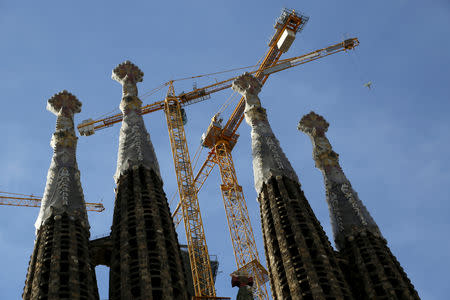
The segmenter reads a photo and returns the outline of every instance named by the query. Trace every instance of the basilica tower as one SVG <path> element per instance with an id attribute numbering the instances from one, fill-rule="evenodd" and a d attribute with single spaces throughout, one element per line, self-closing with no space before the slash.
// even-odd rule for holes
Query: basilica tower
<path id="1" fill-rule="evenodd" d="M 333 151 L 328 139 L 325 134 L 329 125 L 323 117 L 312 112 L 302 117 L 297 128 L 310 136 L 313 146 L 313 156 L 317 168 L 321 170 L 325 181 L 326 197 L 329 208 L 331 221 L 335 242 L 342 258 L 347 261 L 346 274 L 354 295 L 356 299 L 366 299 L 370 300 L 381 299 L 419 299 L 418 295 L 406 274 L 395 257 L 391 252 L 377 225 L 363 204 L 339 165 L 338 154 Z"/>
<path id="2" fill-rule="evenodd" d="M 142 81 L 143 73 L 139 68 L 127 60 L 113 70 L 112 78 L 122 84 L 123 90 L 120 108 L 123 114 L 123 120 L 120 132 L 117 167 L 115 179 L 117 185 L 113 221 L 111 232 L 112 247 L 110 271 L 110 289 L 109 294 L 111 300 L 166 299 L 188 299 L 187 286 L 181 254 L 175 230 L 164 191 L 158 163 L 153 146 L 140 113 L 142 101 L 138 98 L 137 83 Z"/>
<path id="3" fill-rule="evenodd" d="M 267 263 L 273 298 L 277 300 L 286 299 L 314 299 L 318 300 L 333 299 L 353 299 L 348 286 L 340 269 L 332 248 L 319 222 L 316 218 L 300 187 L 298 178 L 290 163 L 280 147 L 279 142 L 272 131 L 265 110 L 261 105 L 258 94 L 262 86 L 256 78 L 248 74 L 244 74 L 236 79 L 232 87 L 244 96 L 246 102 L 245 113 L 246 122 L 251 126 L 251 133 L 254 180 L 260 206 L 262 227 Z"/>
<path id="4" fill-rule="evenodd" d="M 81 104 L 76 97 L 65 90 L 51 97 L 46 108 L 57 116 L 56 129 L 51 141 L 51 145 L 54 151 L 47 177 L 47 181 L 40 209 L 39 215 L 35 224 L 36 230 L 36 237 L 34 249 L 30 261 L 22 299 L 99 299 L 94 268 L 91 262 L 89 251 L 89 226 L 79 172 L 76 160 L 76 151 L 77 139 L 74 129 L 74 114 L 81 112 Z"/>

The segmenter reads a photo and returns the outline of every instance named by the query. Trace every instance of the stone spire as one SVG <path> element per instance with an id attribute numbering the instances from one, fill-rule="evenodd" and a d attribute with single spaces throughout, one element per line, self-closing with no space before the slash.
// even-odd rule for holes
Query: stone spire
<path id="1" fill-rule="evenodd" d="M 137 83 L 143 81 L 143 72 L 135 65 L 129 61 L 125 61 L 117 66 L 112 73 L 112 79 L 118 81 L 122 86 L 122 100 L 120 104 L 120 108 L 123 114 L 122 126 L 120 132 L 118 157 L 116 173 L 114 177 L 117 183 L 119 177 L 123 172 L 131 167 L 143 166 L 146 168 L 154 170 L 156 174 L 160 177 L 159 167 L 155 152 L 148 133 L 145 127 L 143 119 L 140 113 L 142 102 L 138 97 Z"/>
<path id="2" fill-rule="evenodd" d="M 279 143 L 272 130 L 267 118 L 266 111 L 261 105 L 258 95 L 261 89 L 261 83 L 254 77 L 246 73 L 238 77 L 233 83 L 232 88 L 244 96 L 246 101 L 245 112 L 245 120 L 251 127 L 252 151 L 255 188 L 258 194 L 261 190 L 263 185 L 272 177 L 281 175 L 287 177 L 295 181 L 299 182 L 298 178 L 289 161 L 285 155 Z"/>
<path id="3" fill-rule="evenodd" d="M 94 300 L 99 298 L 96 282 L 94 267 L 90 256 L 89 245 L 89 227 L 80 179 L 80 175 L 76 161 L 76 151 L 77 137 L 75 136 L 73 115 L 80 112 L 81 104 L 75 96 L 63 90 L 48 101 L 47 109 L 57 115 L 56 129 L 51 141 L 54 152 L 48 173 L 47 182 L 38 218 L 35 224 L 36 230 L 36 238 L 28 269 L 25 285 L 22 297 L 27 300 L 40 299 L 85 299 Z"/>
<path id="4" fill-rule="evenodd" d="M 48 171 L 47 182 L 41 204 L 39 215 L 35 223 L 36 231 L 52 215 L 59 215 L 66 213 L 71 216 L 78 218 L 82 221 L 83 226 L 89 227 L 83 193 L 80 180 L 80 174 L 76 160 L 76 153 L 77 139 L 74 128 L 74 114 L 81 112 L 81 102 L 72 94 L 64 90 L 48 100 L 47 109 L 57 116 L 56 129 L 50 144 L 54 151 L 50 167 Z"/>
<path id="5" fill-rule="evenodd" d="M 326 196 L 329 207 L 332 226 L 337 248 L 341 248 L 344 239 L 350 237 L 359 232 L 367 230 L 371 232 L 376 236 L 382 237 L 378 227 L 363 204 L 339 165 L 338 154 L 333 151 L 330 143 L 325 134 L 329 125 L 323 117 L 311 112 L 304 116 L 299 123 L 298 128 L 310 137 L 313 145 L 313 157 L 317 168 L 321 170 L 324 178 L 326 189 Z"/>
<path id="6" fill-rule="evenodd" d="M 342 259 L 342 266 L 355 298 L 372 300 L 383 299 L 401 299 L 416 300 L 420 299 L 411 282 L 395 257 L 391 252 L 386 241 L 382 236 L 379 229 L 341 169 L 338 159 L 338 154 L 334 152 L 325 134 L 329 125 L 322 116 L 311 112 L 303 117 L 299 123 L 298 129 L 310 136 L 313 146 L 313 157 L 316 163 L 316 167 L 322 171 L 325 183 L 326 194 L 336 245 L 339 250 L 339 255 Z"/>
<path id="7" fill-rule="evenodd" d="M 321 300 L 332 299 L 352 299 L 350 290 L 339 267 L 333 250 L 320 224 L 314 214 L 300 187 L 300 183 L 296 174 L 280 146 L 269 124 L 265 109 L 261 107 L 258 96 L 261 86 L 257 79 L 247 73 L 236 79 L 232 87 L 244 96 L 246 102 L 245 115 L 246 122 L 251 126 L 253 165 L 255 180 L 255 187 L 258 193 L 258 200 L 260 204 L 261 220 L 268 269 L 273 299 L 290 299 L 294 300 L 311 299 Z"/>
<path id="8" fill-rule="evenodd" d="M 136 83 L 142 81 L 143 75 L 139 68 L 127 60 L 114 69 L 112 78 L 121 83 L 123 87 L 123 93 L 120 107 L 123 113 L 123 120 L 119 140 L 119 148 L 117 168 L 115 179 L 117 184 L 113 220 L 110 237 L 113 246 L 111 252 L 109 296 L 110 300 L 131 299 L 137 300 L 156 299 L 176 299 L 185 300 L 190 299 L 179 244 L 160 176 L 158 162 L 148 133 L 145 127 L 140 111 L 142 102 L 138 97 Z"/>

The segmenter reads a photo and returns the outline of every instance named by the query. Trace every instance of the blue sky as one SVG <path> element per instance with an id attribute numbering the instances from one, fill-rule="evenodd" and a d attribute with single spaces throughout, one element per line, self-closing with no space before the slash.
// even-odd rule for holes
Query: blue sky
<path id="1" fill-rule="evenodd" d="M 312 110 L 324 116 L 330 124 L 328 136 L 340 159 L 344 171 L 377 223 L 423 300 L 448 299 L 448 271 L 450 264 L 449 143 L 450 5 L 446 0 L 416 1 L 231 1 L 97 1 L 88 3 L 61 1 L 0 1 L 0 54 L 2 65 L 0 74 L 2 146 L 0 150 L 0 191 L 42 195 L 52 152 L 49 144 L 55 125 L 55 116 L 45 110 L 47 99 L 64 88 L 76 95 L 83 104 L 82 112 L 76 116 L 76 123 L 88 118 L 96 118 L 117 108 L 121 97 L 121 86 L 110 78 L 112 69 L 128 58 L 144 71 L 144 81 L 137 86 L 142 94 L 171 79 L 230 69 L 254 64 L 266 52 L 273 25 L 282 7 L 295 8 L 311 18 L 284 58 L 295 56 L 339 42 L 344 37 L 359 37 L 361 44 L 353 53 L 339 54 L 270 76 L 260 95 L 275 133 L 298 175 L 303 189 L 323 227 L 332 240 L 322 175 L 314 166 L 310 139 L 295 128 L 301 117 Z M 90 137 L 79 137 L 78 160 L 86 200 L 90 202 L 104 201 L 105 213 L 89 213 L 92 236 L 108 233 L 112 222 L 114 175 L 117 155 L 119 125 L 115 125 Z M 39 209 L 0 206 L 0 299 L 20 299 L 34 239 L 34 225 Z M 199 195 L 209 251 L 219 257 L 220 269 L 216 284 L 217 295 L 235 297 L 237 290 L 231 288 L 229 274 L 236 269 L 219 187 L 220 177 L 216 169 Z M 245 194 L 261 258 L 265 264 L 256 194 L 253 185 L 249 127 L 242 123 L 239 142 L 233 153 L 238 178 Z M 144 117 L 157 153 L 168 199 L 176 192 L 176 182 L 165 119 L 161 111 Z M 192 157 L 212 116 L 230 95 L 231 91 L 214 94 L 210 100 L 187 107 L 188 122 L 186 128 Z M 98 266 L 97 271 L 101 299 L 108 298 L 108 270 Z M 174 85 L 177 92 L 193 88 L 190 80 Z M 164 99 L 164 92 L 142 99 L 145 104 Z M 222 76 L 196 80 L 199 86 L 209 84 Z M 185 241 L 184 229 L 180 226 L 178 232 L 181 244 Z M 373 90 L 362 87 L 369 80 L 373 82 Z M 229 117 L 235 101 L 222 116 Z"/>

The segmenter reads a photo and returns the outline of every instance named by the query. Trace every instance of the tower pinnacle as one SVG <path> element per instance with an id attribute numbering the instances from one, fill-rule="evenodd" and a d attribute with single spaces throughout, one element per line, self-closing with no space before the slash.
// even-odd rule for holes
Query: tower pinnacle
<path id="1" fill-rule="evenodd" d="M 72 94 L 64 90 L 48 100 L 47 109 L 57 115 L 56 128 L 51 140 L 51 145 L 54 151 L 47 177 L 47 181 L 38 217 L 35 224 L 36 230 L 36 238 L 33 251 L 30 260 L 22 298 L 26 300 L 39 299 L 84 299 L 95 300 L 99 298 L 96 283 L 95 272 L 90 255 L 89 242 L 90 233 L 83 193 L 80 181 L 80 174 L 76 160 L 76 153 L 77 139 L 74 129 L 74 114 L 81 112 L 81 102 Z"/>
<path id="2" fill-rule="evenodd" d="M 120 132 L 117 168 L 115 178 L 117 184 L 113 218 L 110 237 L 114 246 L 111 252 L 109 296 L 110 300 L 129 299 L 175 299 L 186 300 L 190 298 L 184 273 L 182 257 L 166 197 L 164 192 L 157 159 L 153 146 L 141 115 L 141 101 L 138 97 L 137 82 L 142 82 L 143 72 L 128 60 L 114 68 L 112 78 L 122 84 L 123 88 L 122 98 L 120 106 L 123 114 L 123 120 Z"/>
<path id="3" fill-rule="evenodd" d="M 334 152 L 325 134 L 329 125 L 322 116 L 311 112 L 302 118 L 297 128 L 310 136 L 313 146 L 313 157 L 316 163 L 316 167 L 322 171 L 325 183 L 327 200 L 330 212 L 331 221 L 335 240 L 340 256 L 343 260 L 342 266 L 353 293 L 355 299 L 366 299 L 370 300 L 385 299 L 406 299 L 419 300 L 419 297 L 408 277 L 387 245 L 386 240 L 382 237 L 378 227 L 352 187 L 339 165 L 338 154 Z"/>
<path id="4" fill-rule="evenodd" d="M 238 92 L 245 97 L 246 104 L 245 109 L 245 120 L 251 127 L 253 167 L 255 188 L 258 193 L 261 191 L 263 183 L 265 183 L 273 176 L 283 175 L 295 181 L 299 181 L 297 176 L 291 165 L 280 146 L 278 140 L 273 133 L 267 118 L 266 110 L 262 108 L 258 95 L 261 89 L 261 83 L 253 76 L 245 72 L 235 80 L 232 85 L 232 89 Z"/>
<path id="5" fill-rule="evenodd" d="M 329 124 L 323 117 L 311 112 L 304 116 L 299 123 L 298 128 L 310 137 L 313 145 L 313 157 L 315 161 L 316 167 L 322 171 L 324 177 L 333 231 L 337 247 L 342 248 L 345 239 L 354 237 L 354 234 L 358 233 L 363 230 L 369 230 L 376 236 L 382 237 L 376 224 L 352 187 L 349 181 L 340 167 L 337 153 L 333 151 L 328 139 L 325 134 L 328 128 Z"/>
<path id="6" fill-rule="evenodd" d="M 116 173 L 114 177 L 117 183 L 119 177 L 123 172 L 131 167 L 136 167 L 143 166 L 154 171 L 160 177 L 159 167 L 155 152 L 148 133 L 145 127 L 143 119 L 140 113 L 142 101 L 138 97 L 137 82 L 142 82 L 143 78 L 143 72 L 135 65 L 129 61 L 125 61 L 117 66 L 113 71 L 112 78 L 117 81 L 122 85 L 122 99 L 120 105 L 123 115 L 123 120 L 120 132 L 117 168 Z"/>
<path id="7" fill-rule="evenodd" d="M 309 299 L 352 299 L 350 291 L 338 266 L 337 260 L 324 232 L 303 193 L 297 176 L 274 134 L 267 118 L 266 111 L 261 105 L 258 95 L 261 86 L 257 79 L 249 74 L 244 74 L 236 79 L 232 86 L 234 90 L 242 94 L 246 102 L 245 113 L 245 120 L 251 127 L 253 166 L 255 185 L 260 205 L 261 217 L 266 256 L 273 299 L 290 299 L 294 300 Z"/>
<path id="8" fill-rule="evenodd" d="M 56 129 L 53 135 L 50 143 L 54 151 L 47 177 L 47 181 L 41 206 L 39 215 L 35 223 L 36 231 L 52 214 L 59 215 L 66 213 L 74 217 L 81 218 L 83 226 L 88 226 L 88 222 L 83 193 L 80 180 L 80 175 L 76 160 L 76 152 L 77 138 L 75 134 L 73 116 L 81 111 L 81 102 L 72 94 L 65 90 L 48 99 L 47 109 L 57 116 Z"/>
<path id="9" fill-rule="evenodd" d="M 137 97 L 138 95 L 137 83 L 143 81 L 144 73 L 135 65 L 129 61 L 125 61 L 117 66 L 112 72 L 112 79 L 117 81 L 122 84 L 123 90 L 122 94 L 122 98 L 131 97 Z"/>

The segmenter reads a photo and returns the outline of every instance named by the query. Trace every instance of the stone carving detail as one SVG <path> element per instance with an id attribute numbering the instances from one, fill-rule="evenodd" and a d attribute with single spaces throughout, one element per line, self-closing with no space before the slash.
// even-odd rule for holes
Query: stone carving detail
<path id="1" fill-rule="evenodd" d="M 261 90 L 262 86 L 259 80 L 250 74 L 245 72 L 244 74 L 236 78 L 232 85 L 232 89 L 244 96 L 246 101 L 246 105 L 255 106 L 261 107 L 260 101 L 258 95 Z"/>
<path id="2" fill-rule="evenodd" d="M 261 105 L 258 95 L 261 89 L 261 83 L 254 77 L 248 73 L 244 73 L 235 80 L 232 85 L 233 90 L 239 92 L 245 99 L 245 120 L 251 127 L 253 167 L 255 186 L 256 192 L 260 192 L 264 183 L 268 181 L 271 176 L 285 176 L 293 180 L 298 182 L 298 178 L 290 163 L 281 148 L 278 140 L 275 136 L 268 121 L 266 111 Z"/>
<path id="3" fill-rule="evenodd" d="M 343 221 L 340 210 L 339 209 L 338 196 L 337 194 L 330 191 L 329 193 L 327 190 L 327 197 L 329 201 L 330 207 L 330 213 L 332 216 L 332 225 L 333 227 L 337 227 L 339 231 L 343 232 L 344 230 L 344 226 Z"/>
<path id="4" fill-rule="evenodd" d="M 47 177 L 47 181 L 43 197 L 39 214 L 35 224 L 36 230 L 50 217 L 53 215 L 57 216 L 66 213 L 71 217 L 81 218 L 82 224 L 88 227 L 87 215 L 85 205 L 83 192 L 81 186 L 80 177 L 76 159 L 76 152 L 77 138 L 75 134 L 73 116 L 81 111 L 81 103 L 75 96 L 64 90 L 48 100 L 47 109 L 57 116 L 56 129 L 52 137 L 50 144 L 54 151 Z"/>
<path id="5" fill-rule="evenodd" d="M 138 167 L 141 165 L 149 169 L 153 169 L 160 178 L 159 167 L 154 149 L 144 123 L 142 116 L 140 115 L 142 102 L 138 97 L 137 82 L 142 82 L 143 78 L 143 72 L 135 65 L 129 61 L 125 61 L 117 66 L 112 73 L 112 78 L 120 83 L 123 87 L 122 98 L 120 105 L 123 115 L 123 120 L 119 138 L 119 147 L 117 167 L 116 172 L 114 177 L 117 182 L 121 174 L 128 169 L 132 167 Z"/>
<path id="6" fill-rule="evenodd" d="M 141 133 L 139 127 L 139 126 L 134 125 L 132 128 L 132 133 L 134 136 L 134 143 L 133 143 L 136 148 L 136 151 L 138 155 L 137 157 L 139 162 L 143 161 L 143 156 L 141 144 Z"/>
<path id="7" fill-rule="evenodd" d="M 137 82 L 142 82 L 144 74 L 138 67 L 129 61 L 124 61 L 126 62 L 120 64 L 113 70 L 112 75 L 112 79 L 117 81 L 122 84 L 123 90 L 123 98 L 128 97 L 137 97 L 138 95 Z"/>
<path id="8" fill-rule="evenodd" d="M 70 175 L 68 169 L 64 167 L 60 169 L 58 176 L 58 185 L 57 189 L 58 189 L 63 201 L 63 206 L 68 206 L 69 202 L 70 182 Z"/>
<path id="9" fill-rule="evenodd" d="M 325 134 L 329 125 L 323 117 L 312 112 L 304 116 L 299 123 L 298 128 L 310 137 L 313 145 L 313 156 L 316 167 L 320 169 L 324 177 L 327 199 L 329 206 L 335 240 L 338 247 L 342 244 L 345 239 L 366 230 L 370 230 L 374 235 L 382 237 L 376 224 L 352 187 L 341 168 L 339 164 L 339 155 L 333 151 L 330 143 Z"/>

